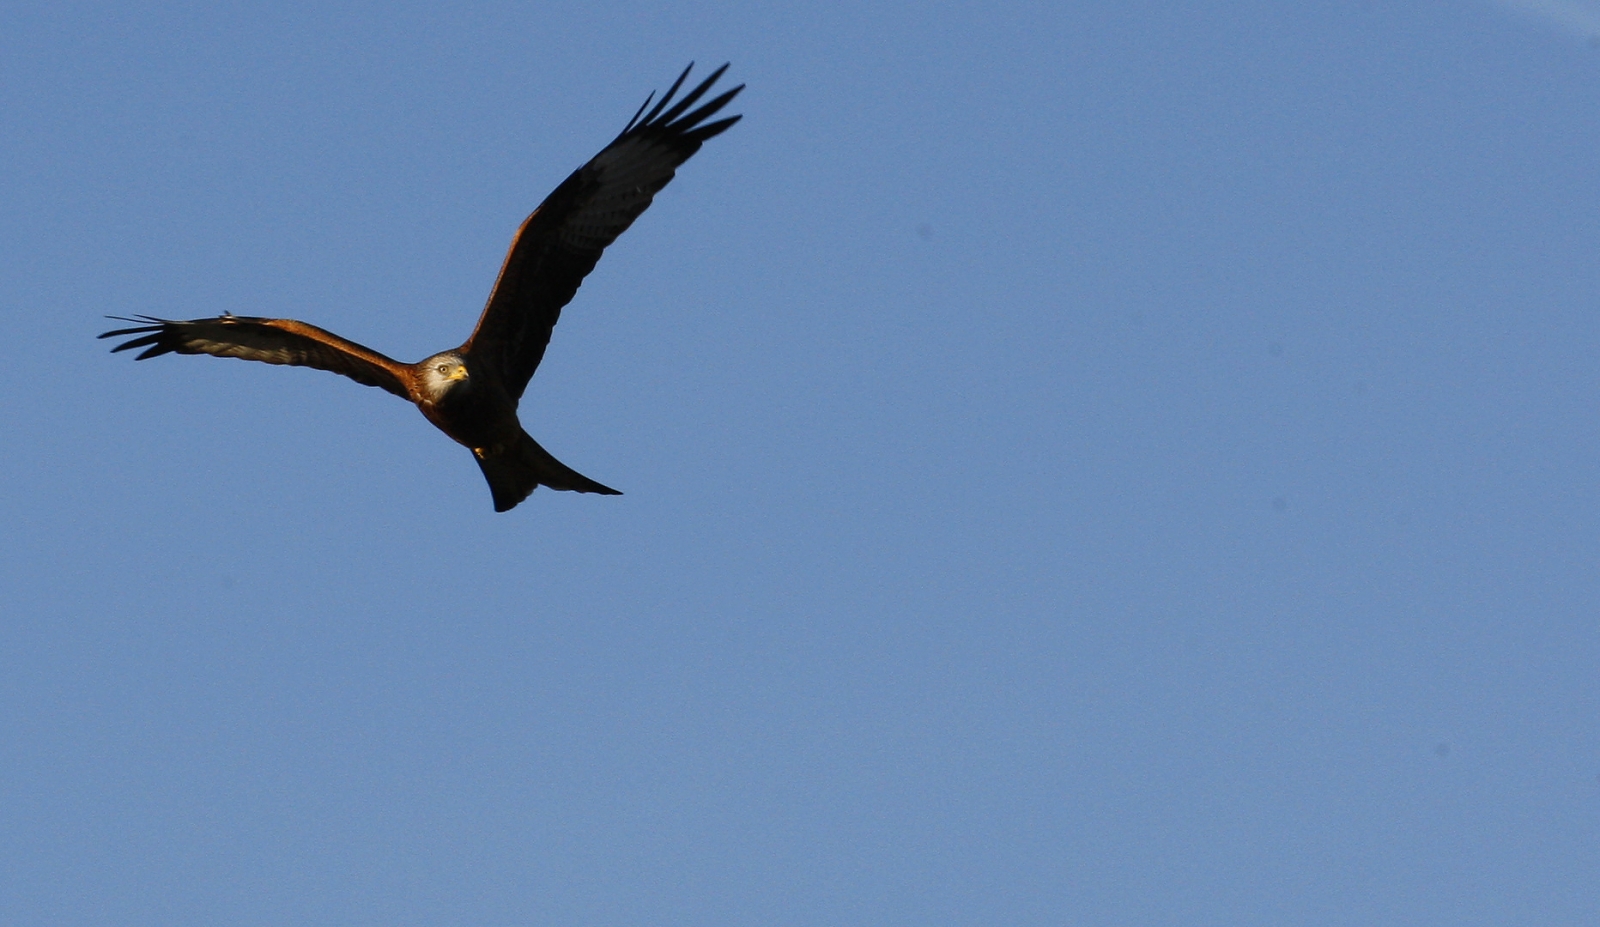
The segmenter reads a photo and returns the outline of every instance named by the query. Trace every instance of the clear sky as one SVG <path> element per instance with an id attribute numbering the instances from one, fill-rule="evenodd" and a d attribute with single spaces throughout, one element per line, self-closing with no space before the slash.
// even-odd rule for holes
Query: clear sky
<path id="1" fill-rule="evenodd" d="M 0 322 L 8 352 L 0 412 L 0 922 L 9 925 L 1471 925 L 1600 923 L 1600 41 L 1600 4 L 1546 0 L 1378 4 L 1326 3 L 135 4 L 9 2 L 0 7 Z M 314 322 L 408 362 L 459 343 L 472 327 L 516 224 L 689 61 L 731 64 L 744 122 L 707 145 L 602 261 L 567 311 L 522 407 L 527 429 L 566 464 L 627 494 L 614 498 L 542 492 L 499 516 L 472 460 L 399 399 L 326 373 L 211 358 L 109 356 L 104 314 L 288 316 Z"/>

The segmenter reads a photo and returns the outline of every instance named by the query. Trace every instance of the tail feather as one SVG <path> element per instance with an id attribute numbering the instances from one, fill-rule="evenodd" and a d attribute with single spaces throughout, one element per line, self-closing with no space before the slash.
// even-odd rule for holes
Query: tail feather
<path id="1" fill-rule="evenodd" d="M 495 511 L 504 512 L 514 507 L 529 496 L 540 484 L 559 490 L 615 495 L 621 493 L 586 477 L 559 462 L 523 431 L 516 444 L 500 448 L 474 450 L 474 455 L 491 490 Z"/>

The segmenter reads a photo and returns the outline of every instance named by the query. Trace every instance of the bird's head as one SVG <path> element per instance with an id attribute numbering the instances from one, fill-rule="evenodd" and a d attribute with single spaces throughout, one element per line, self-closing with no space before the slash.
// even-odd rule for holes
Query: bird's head
<path id="1" fill-rule="evenodd" d="M 456 351 L 448 351 L 430 357 L 421 363 L 424 387 L 427 393 L 437 400 L 453 389 L 468 384 L 470 380 L 468 367 L 465 358 Z"/>

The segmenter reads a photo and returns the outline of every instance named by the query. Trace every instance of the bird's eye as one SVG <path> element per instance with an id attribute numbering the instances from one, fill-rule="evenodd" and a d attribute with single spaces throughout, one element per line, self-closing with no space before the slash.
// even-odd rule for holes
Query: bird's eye
<path id="1" fill-rule="evenodd" d="M 442 374 L 446 373 L 448 369 L 448 365 L 440 364 L 437 368 L 437 372 Z"/>

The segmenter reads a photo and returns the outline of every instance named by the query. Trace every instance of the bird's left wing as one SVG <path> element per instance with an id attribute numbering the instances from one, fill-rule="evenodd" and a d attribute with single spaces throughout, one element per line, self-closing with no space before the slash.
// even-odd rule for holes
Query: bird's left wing
<path id="1" fill-rule="evenodd" d="M 512 397 L 520 397 L 543 355 L 560 312 L 605 250 L 651 203 L 654 195 L 674 177 L 675 170 L 706 142 L 742 118 L 737 115 L 706 123 L 744 88 L 740 84 L 689 112 L 728 67 L 723 65 L 676 103 L 672 99 L 690 72 L 688 67 L 648 114 L 649 98 L 614 141 L 559 185 L 519 228 L 482 316 L 461 351 L 498 372 Z"/>
<path id="2" fill-rule="evenodd" d="M 223 315 L 217 318 L 181 321 L 145 317 L 121 320 L 150 323 L 103 333 L 100 338 L 138 336 L 113 348 L 113 353 L 136 348 L 145 348 L 136 358 L 140 360 L 168 353 L 197 354 L 240 358 L 273 364 L 307 366 L 340 374 L 365 385 L 378 387 L 409 400 L 407 388 L 408 367 L 370 349 L 312 325 L 294 320 Z"/>

